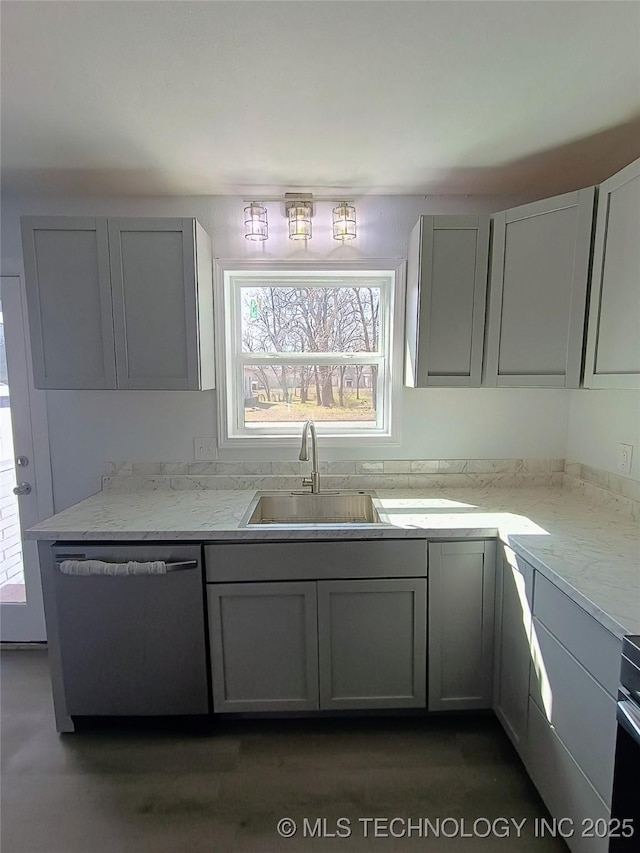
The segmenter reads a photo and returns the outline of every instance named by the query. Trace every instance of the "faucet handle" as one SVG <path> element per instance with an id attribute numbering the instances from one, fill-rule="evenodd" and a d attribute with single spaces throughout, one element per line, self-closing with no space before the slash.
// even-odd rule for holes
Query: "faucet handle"
<path id="1" fill-rule="evenodd" d="M 313 482 L 312 478 L 308 477 L 303 477 L 302 484 L 303 488 L 307 486 L 311 487 L 313 486 Z"/>

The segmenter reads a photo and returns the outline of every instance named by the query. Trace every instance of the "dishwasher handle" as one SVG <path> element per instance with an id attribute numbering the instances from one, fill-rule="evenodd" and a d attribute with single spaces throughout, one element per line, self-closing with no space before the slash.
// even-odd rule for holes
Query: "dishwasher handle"
<path id="1" fill-rule="evenodd" d="M 197 569 L 199 564 L 197 560 L 186 560 L 184 561 L 179 561 L 165 562 L 167 573 Z M 86 559 L 86 554 L 57 554 L 55 564 L 57 569 L 60 570 L 60 563 L 66 560 L 82 560 Z M 125 561 L 122 565 L 128 565 Z"/>

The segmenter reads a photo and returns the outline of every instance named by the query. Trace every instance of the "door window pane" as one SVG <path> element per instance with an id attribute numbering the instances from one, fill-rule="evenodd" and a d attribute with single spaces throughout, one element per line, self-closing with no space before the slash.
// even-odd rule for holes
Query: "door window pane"
<path id="1" fill-rule="evenodd" d="M 12 492 L 16 482 L 16 473 L 12 430 L 2 307 L 0 302 L 0 602 L 24 603 L 26 601 L 22 554 L 18 499 Z"/>

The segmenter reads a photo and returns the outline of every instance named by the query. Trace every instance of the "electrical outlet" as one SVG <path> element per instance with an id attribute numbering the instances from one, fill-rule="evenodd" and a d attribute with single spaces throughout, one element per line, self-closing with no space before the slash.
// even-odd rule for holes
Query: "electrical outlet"
<path id="1" fill-rule="evenodd" d="M 194 457 L 196 461 L 216 460 L 218 457 L 216 437 L 194 437 Z"/>
<path id="2" fill-rule="evenodd" d="M 621 443 L 619 446 L 619 452 L 618 467 L 620 471 L 627 474 L 631 473 L 633 446 L 628 444 Z"/>

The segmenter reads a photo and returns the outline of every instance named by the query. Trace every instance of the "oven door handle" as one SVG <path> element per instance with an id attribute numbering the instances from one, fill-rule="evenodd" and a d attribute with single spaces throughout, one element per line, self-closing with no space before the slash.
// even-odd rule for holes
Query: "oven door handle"
<path id="1" fill-rule="evenodd" d="M 618 722 L 633 739 L 636 743 L 640 745 L 640 711 L 637 705 L 631 701 L 626 699 L 617 702 L 617 718 Z"/>

